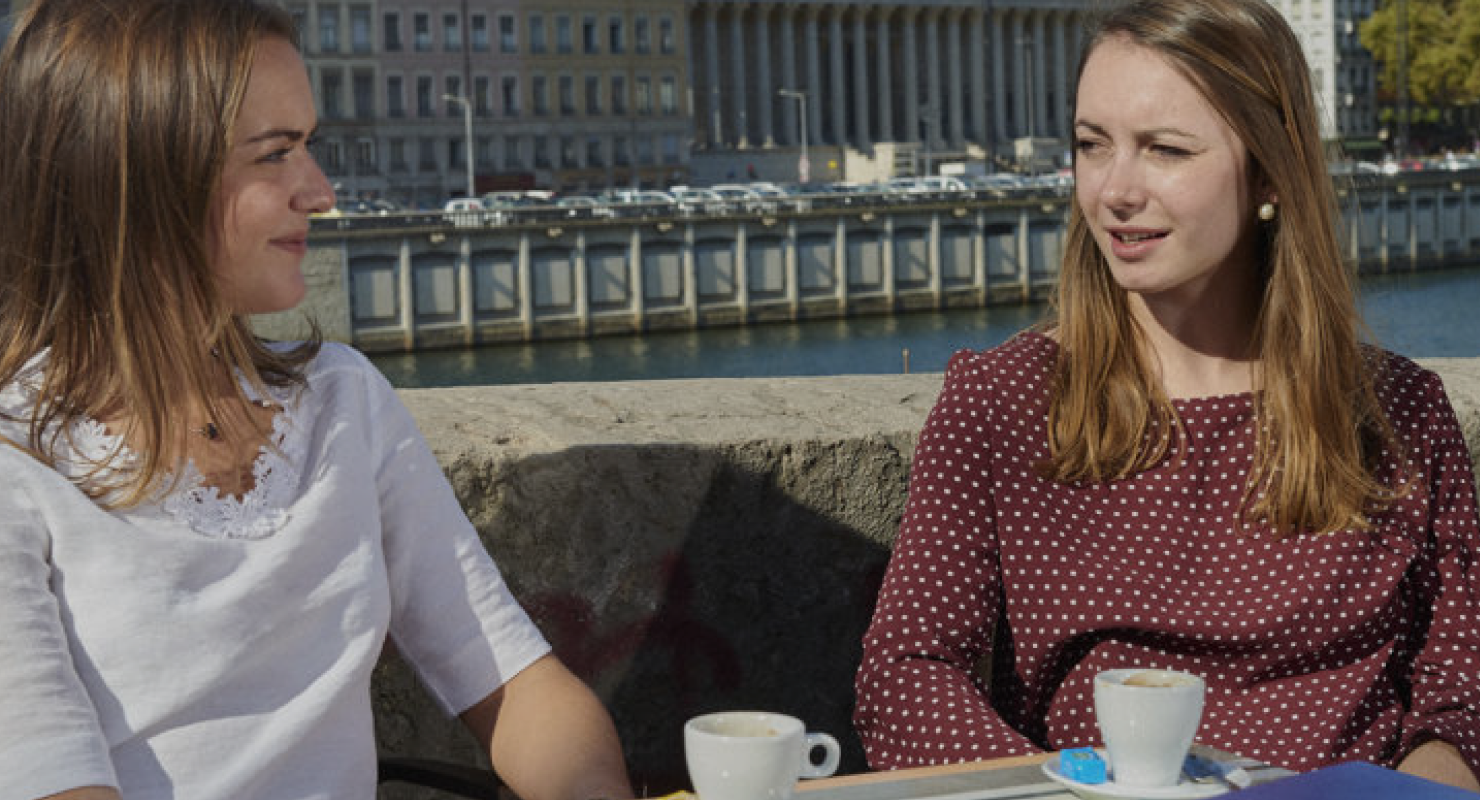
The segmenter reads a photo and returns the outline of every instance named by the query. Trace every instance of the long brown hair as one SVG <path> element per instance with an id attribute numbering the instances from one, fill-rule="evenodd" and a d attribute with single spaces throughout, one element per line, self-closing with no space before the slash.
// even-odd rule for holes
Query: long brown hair
<path id="1" fill-rule="evenodd" d="M 283 9 L 250 0 L 37 0 L 21 13 L 0 57 L 0 198 L 0 386 L 10 385 L 31 359 L 45 353 L 45 368 L 26 440 L 14 443 L 51 465 L 69 444 L 67 431 L 81 419 L 126 419 L 139 461 L 108 486 L 78 481 L 107 505 L 127 507 L 146 499 L 183 459 L 182 408 L 203 407 L 215 418 L 222 409 L 211 390 L 222 367 L 241 372 L 256 389 L 301 383 L 303 365 L 318 351 L 317 335 L 296 349 L 273 349 L 254 337 L 246 320 L 233 314 L 217 292 L 208 253 L 210 213 L 258 42 L 274 36 L 296 43 L 296 27 Z M 93 467 L 120 467 L 116 457 Z"/>
<path id="2" fill-rule="evenodd" d="M 1106 10 L 1086 41 L 1079 68 L 1096 45 L 1115 37 L 1158 53 L 1192 82 L 1237 134 L 1248 150 L 1251 182 L 1278 198 L 1278 220 L 1260 227 L 1262 297 L 1250 351 L 1255 360 L 1257 447 L 1241 514 L 1246 525 L 1265 524 L 1278 536 L 1365 527 L 1365 513 L 1393 494 L 1374 474 L 1374 458 L 1394 438 L 1375 392 L 1375 359 L 1364 353 L 1351 271 L 1341 256 L 1337 230 L 1337 204 L 1320 135 L 1319 118 L 1301 46 L 1279 13 L 1262 0 L 1133 0 Z M 1060 348 L 1049 415 L 1050 458 L 1043 471 L 1057 480 L 1100 480 L 1121 478 L 1156 465 L 1179 448 L 1178 414 L 1149 366 L 1125 293 L 1113 279 L 1076 198 L 1071 207 L 1054 317 Z"/>

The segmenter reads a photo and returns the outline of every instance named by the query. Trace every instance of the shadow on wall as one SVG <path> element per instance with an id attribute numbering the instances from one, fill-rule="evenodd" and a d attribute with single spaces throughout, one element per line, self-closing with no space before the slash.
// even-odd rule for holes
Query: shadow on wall
<path id="1" fill-rule="evenodd" d="M 448 470 L 455 487 L 514 591 L 567 664 L 598 691 L 617 721 L 636 789 L 647 797 L 689 788 L 683 760 L 682 723 L 700 712 L 740 708 L 774 710 L 801 717 L 810 730 L 827 731 L 843 744 L 842 772 L 863 772 L 866 763 L 850 722 L 860 645 L 903 506 L 912 440 L 880 438 L 830 442 L 756 442 L 720 448 L 669 445 L 585 447 L 508 462 L 457 462 Z M 386 661 L 377 675 L 377 730 L 382 752 L 479 761 L 460 726 L 441 717 L 398 662 Z M 387 787 L 381 800 L 434 796 Z"/>

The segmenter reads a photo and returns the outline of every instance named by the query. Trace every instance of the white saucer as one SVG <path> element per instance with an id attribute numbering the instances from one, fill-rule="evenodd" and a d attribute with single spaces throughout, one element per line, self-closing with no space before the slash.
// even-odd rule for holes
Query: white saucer
<path id="1" fill-rule="evenodd" d="M 1055 754 L 1042 764 L 1043 771 L 1049 778 L 1062 785 L 1084 800 L 1194 800 L 1222 795 L 1230 791 L 1226 786 L 1216 783 L 1197 783 L 1185 780 L 1173 786 L 1161 787 L 1130 787 L 1117 785 L 1113 780 L 1098 784 L 1085 784 L 1066 777 L 1059 771 L 1059 757 Z M 1227 776 L 1232 783 L 1241 788 L 1249 786 L 1252 778 L 1241 767 L 1228 770 Z M 1104 757 L 1103 751 L 1097 748 L 1096 752 Z"/>

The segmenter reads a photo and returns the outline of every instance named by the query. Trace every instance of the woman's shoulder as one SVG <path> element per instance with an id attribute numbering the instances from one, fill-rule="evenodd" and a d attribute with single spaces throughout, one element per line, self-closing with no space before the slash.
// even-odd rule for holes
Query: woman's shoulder
<path id="1" fill-rule="evenodd" d="M 1405 356 L 1374 345 L 1364 346 L 1363 355 L 1372 374 L 1377 393 L 1384 403 L 1390 405 L 1395 402 L 1411 403 L 1443 392 L 1442 380 L 1438 373 Z"/>
<path id="2" fill-rule="evenodd" d="M 999 379 L 1015 383 L 1021 381 L 1038 382 L 1050 374 L 1058 352 L 1057 341 L 1037 329 L 1025 329 L 996 346 L 982 350 L 960 350 L 952 356 L 947 368 L 947 379 Z"/>

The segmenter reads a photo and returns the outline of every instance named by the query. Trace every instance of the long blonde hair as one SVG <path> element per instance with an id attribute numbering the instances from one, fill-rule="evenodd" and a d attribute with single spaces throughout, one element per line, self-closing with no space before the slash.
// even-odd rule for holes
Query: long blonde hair
<path id="1" fill-rule="evenodd" d="M 1342 259 L 1337 232 L 1337 204 L 1320 136 L 1319 118 L 1301 46 L 1279 13 L 1261 0 L 1133 0 L 1108 10 L 1087 40 L 1079 69 L 1095 46 L 1113 36 L 1156 52 L 1191 81 L 1230 125 L 1249 151 L 1250 180 L 1279 199 L 1278 220 L 1260 227 L 1262 298 L 1250 352 L 1255 358 L 1257 445 L 1241 515 L 1246 525 L 1267 525 L 1277 536 L 1365 527 L 1366 514 L 1394 493 L 1374 475 L 1376 457 L 1394 438 L 1375 391 L 1375 361 L 1362 347 L 1352 272 Z M 1049 414 L 1050 457 L 1044 474 L 1059 480 L 1114 480 L 1149 468 L 1174 454 L 1181 438 L 1178 414 L 1143 356 L 1142 335 L 1132 317 L 1126 294 L 1114 281 L 1076 200 L 1071 207 L 1054 316 L 1060 347 Z"/>
<path id="2" fill-rule="evenodd" d="M 0 386 L 11 385 L 33 357 L 46 354 L 39 401 L 28 418 L 25 441 L 11 442 L 53 466 L 69 443 L 67 431 L 81 419 L 128 419 L 138 461 L 104 491 L 89 481 L 78 482 L 109 505 L 127 507 L 146 499 L 183 459 L 182 409 L 203 406 L 215 417 L 223 409 L 210 392 L 222 367 L 244 374 L 255 388 L 300 383 L 303 365 L 318 351 L 317 335 L 293 350 L 272 349 L 254 337 L 246 320 L 234 315 L 217 292 L 206 245 L 213 201 L 258 42 L 270 37 L 296 41 L 295 25 L 283 9 L 250 0 L 42 0 L 23 10 L 0 57 L 0 200 Z M 93 467 L 120 467 L 114 458 Z"/>

